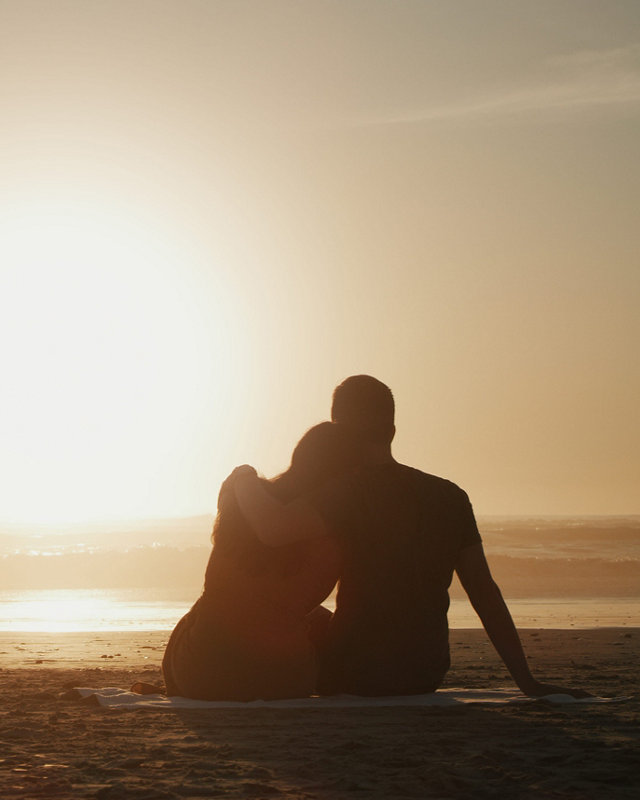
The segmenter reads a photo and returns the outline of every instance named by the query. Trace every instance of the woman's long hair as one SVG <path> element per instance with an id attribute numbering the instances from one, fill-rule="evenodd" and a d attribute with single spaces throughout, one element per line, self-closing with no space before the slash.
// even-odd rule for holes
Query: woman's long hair
<path id="1" fill-rule="evenodd" d="M 324 422 L 313 427 L 305 433 L 294 449 L 289 468 L 276 478 L 264 481 L 266 488 L 281 501 L 285 503 L 314 491 L 336 478 L 356 470 L 363 463 L 363 445 L 357 433 L 351 428 L 340 423 Z M 270 547 L 259 541 L 241 514 L 233 490 L 219 498 L 218 512 L 214 525 L 212 537 L 214 545 L 212 559 L 217 553 L 233 555 L 248 571 L 282 570 L 288 562 L 287 548 Z"/>

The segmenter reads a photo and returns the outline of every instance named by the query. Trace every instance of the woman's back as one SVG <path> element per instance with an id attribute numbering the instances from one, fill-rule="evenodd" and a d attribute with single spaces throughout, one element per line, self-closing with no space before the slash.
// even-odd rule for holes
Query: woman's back
<path id="1" fill-rule="evenodd" d="M 327 597 L 339 577 L 341 558 L 336 544 L 328 538 L 302 541 L 279 548 L 270 548 L 259 542 L 240 513 L 227 481 L 221 490 L 213 536 L 214 546 L 207 566 L 203 594 L 191 610 L 177 625 L 168 644 L 163 664 L 168 693 L 203 699 L 226 699 L 245 700 L 305 696 L 316 691 L 316 656 L 310 640 L 307 616 Z M 293 453 L 291 469 L 266 485 L 285 502 L 315 488 L 333 476 L 337 468 L 343 471 L 356 465 L 359 453 L 350 436 L 331 423 L 323 423 L 307 432 Z"/>
<path id="2" fill-rule="evenodd" d="M 172 635 L 163 664 L 168 694 L 211 699 L 251 700 L 310 695 L 315 691 L 317 672 L 315 653 L 309 637 L 307 615 L 329 594 L 337 579 L 340 561 L 336 546 L 329 539 L 310 541 L 290 546 L 286 565 L 283 558 L 276 569 L 251 571 L 235 554 L 213 550 L 209 561 L 205 590 L 190 612 L 180 622 Z"/>
<path id="3" fill-rule="evenodd" d="M 262 569 L 251 569 L 235 554 L 214 547 L 208 563 L 202 601 L 231 620 L 250 624 L 252 619 L 259 619 L 274 626 L 291 625 L 295 622 L 304 623 L 305 617 L 327 597 L 337 582 L 341 561 L 338 547 L 332 539 L 324 538 L 295 543 L 278 549 L 276 561 Z"/>

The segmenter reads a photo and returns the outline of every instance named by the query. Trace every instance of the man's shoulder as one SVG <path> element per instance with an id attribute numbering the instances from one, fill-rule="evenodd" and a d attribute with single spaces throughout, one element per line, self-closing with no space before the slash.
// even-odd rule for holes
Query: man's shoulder
<path id="1" fill-rule="evenodd" d="M 361 510 L 363 506 L 378 507 L 400 502 L 410 505 L 416 502 L 424 502 L 441 504 L 452 508 L 469 503 L 468 495 L 459 486 L 450 480 L 395 461 L 372 465 L 367 465 L 346 476 L 342 476 L 309 496 L 309 501 L 319 510 L 343 509 L 351 507 Z"/>
<path id="2" fill-rule="evenodd" d="M 395 462 L 398 475 L 403 475 L 406 479 L 414 481 L 418 485 L 424 488 L 425 491 L 430 491 L 446 497 L 463 499 L 467 498 L 467 493 L 458 485 L 449 479 L 425 472 L 417 468 Z"/>

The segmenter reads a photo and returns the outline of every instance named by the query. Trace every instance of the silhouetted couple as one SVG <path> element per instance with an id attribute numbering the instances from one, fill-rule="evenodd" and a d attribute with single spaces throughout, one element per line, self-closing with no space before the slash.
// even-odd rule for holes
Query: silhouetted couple
<path id="1" fill-rule="evenodd" d="M 561 692 L 584 696 L 584 692 L 541 683 L 532 678 L 515 626 L 487 564 L 468 496 L 452 482 L 397 463 L 390 449 L 395 432 L 393 395 L 387 386 L 367 375 L 347 378 L 334 392 L 331 419 L 308 430 L 295 448 L 289 469 L 274 480 L 260 479 L 252 466 L 237 467 L 221 487 L 203 594 L 172 632 L 162 666 L 168 694 L 211 700 L 244 700 L 301 697 L 311 694 L 406 695 L 436 691 L 449 668 L 448 624 L 449 586 L 455 569 L 489 636 L 521 691 L 532 696 Z M 319 605 L 339 582 L 335 614 Z"/>

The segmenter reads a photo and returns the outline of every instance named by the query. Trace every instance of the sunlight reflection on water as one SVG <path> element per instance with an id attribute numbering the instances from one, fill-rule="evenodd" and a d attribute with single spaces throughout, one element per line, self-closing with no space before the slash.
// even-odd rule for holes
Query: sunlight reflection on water
<path id="1" fill-rule="evenodd" d="M 168 593 L 163 589 L 115 590 L 50 590 L 0 591 L 0 632 L 53 632 L 115 631 L 171 630 L 192 604 L 196 598 L 180 592 Z M 508 599 L 508 605 L 518 627 L 577 628 L 617 626 L 640 626 L 640 601 L 632 598 L 573 598 L 567 599 L 543 598 Z M 481 624 L 467 600 L 452 600 L 449 615 L 450 628 L 480 628 Z M 335 600 L 332 596 L 324 604 L 331 609 L 335 609 Z"/>
<path id="2" fill-rule="evenodd" d="M 189 609 L 194 599 L 179 596 L 159 597 L 159 591 L 147 590 L 28 590 L 30 591 L 0 592 L 0 631 L 51 632 L 157 630 L 170 630 L 181 616 Z"/>

